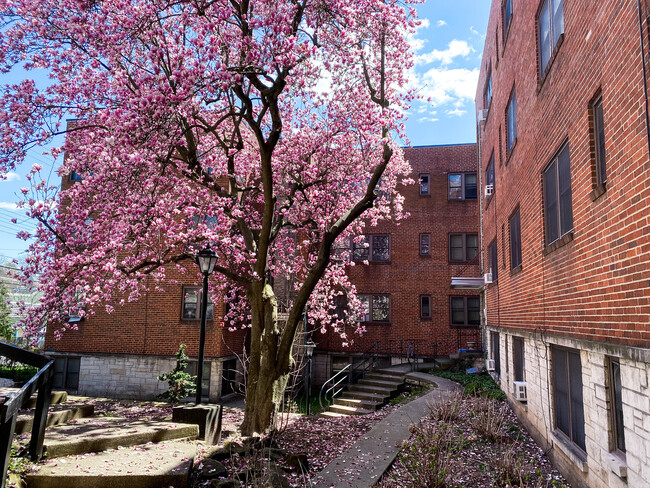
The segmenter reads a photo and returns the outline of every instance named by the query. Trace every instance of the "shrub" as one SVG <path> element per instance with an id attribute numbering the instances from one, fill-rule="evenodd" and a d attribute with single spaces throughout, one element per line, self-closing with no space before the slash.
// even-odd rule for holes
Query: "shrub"
<path id="1" fill-rule="evenodd" d="M 429 406 L 429 417 L 433 420 L 447 423 L 458 419 L 460 414 L 460 406 L 463 399 L 463 394 L 459 392 L 452 392 L 447 397 L 439 399 L 437 402 Z"/>
<path id="2" fill-rule="evenodd" d="M 169 386 L 168 390 L 157 397 L 162 400 L 167 400 L 174 404 L 191 394 L 196 392 L 195 383 L 196 377 L 185 372 L 188 362 L 189 357 L 185 354 L 186 344 L 180 344 L 179 349 L 176 354 L 176 367 L 171 372 L 160 375 L 157 379 L 160 381 L 167 381 Z"/>
<path id="3" fill-rule="evenodd" d="M 412 483 L 408 485 L 415 488 L 445 488 L 449 481 L 449 469 L 455 450 L 455 437 L 451 427 L 443 424 L 436 423 L 426 424 L 419 426 L 412 425 L 411 430 L 413 437 L 408 447 L 401 452 L 400 459 Z"/>
<path id="4" fill-rule="evenodd" d="M 506 395 L 493 380 L 489 374 L 467 374 L 463 372 L 435 371 L 431 371 L 432 374 L 457 382 L 464 386 L 464 392 L 468 395 L 485 397 L 497 400 L 506 400 Z"/>
<path id="5" fill-rule="evenodd" d="M 473 409 L 477 413 L 474 417 L 474 425 L 479 435 L 483 438 L 491 442 L 495 442 L 503 436 L 505 427 L 507 422 L 505 410 L 502 403 L 490 398 L 478 398 L 474 400 Z"/>

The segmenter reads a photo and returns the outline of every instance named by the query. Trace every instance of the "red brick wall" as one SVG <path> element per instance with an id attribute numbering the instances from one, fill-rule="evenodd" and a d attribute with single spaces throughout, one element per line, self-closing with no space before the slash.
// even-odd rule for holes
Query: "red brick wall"
<path id="1" fill-rule="evenodd" d="M 480 160 L 483 178 L 493 149 L 496 157 L 496 192 L 490 201 L 484 204 L 484 247 L 497 237 L 499 257 L 499 281 L 487 287 L 487 325 L 540 330 L 585 339 L 608 341 L 643 347 L 650 347 L 650 171 L 637 2 L 577 2 L 564 0 L 564 36 L 550 62 L 545 79 L 538 75 L 536 15 L 539 2 L 514 2 L 514 15 L 505 45 L 502 36 L 501 1 L 493 2 L 476 98 L 477 110 L 484 109 L 483 95 L 490 65 L 492 69 L 493 98 L 485 126 L 480 131 Z M 542 189 L 542 171 L 565 140 L 569 143 L 574 231 L 570 241 L 552 251 L 545 246 Z M 606 192 L 594 199 L 594 158 L 590 134 L 589 103 L 600 88 L 602 92 L 608 176 Z M 521 208 L 522 270 L 511 274 L 508 219 L 518 204 Z M 517 142 L 509 157 L 505 154 L 506 108 L 513 85 L 517 95 Z M 647 50 L 649 40 L 646 24 L 644 41 Z M 648 9 L 645 0 L 642 17 L 646 20 Z M 498 54 L 495 44 L 498 31 Z"/>
<path id="2" fill-rule="evenodd" d="M 412 178 L 417 181 L 420 173 L 430 173 L 430 196 L 419 196 L 419 184 L 404 187 L 399 191 L 405 198 L 405 209 L 412 215 L 399 224 L 388 222 L 367 229 L 367 234 L 391 234 L 391 263 L 358 264 L 348 269 L 359 294 L 391 294 L 391 322 L 387 324 L 367 323 L 367 332 L 361 337 L 355 336 L 352 347 L 342 347 L 340 339 L 332 333 L 324 335 L 317 333 L 315 339 L 320 350 L 356 353 L 366 351 L 375 341 L 379 341 L 381 350 L 387 351 L 390 341 L 415 340 L 440 342 L 438 354 L 448 354 L 457 350 L 457 329 L 450 327 L 449 302 L 451 295 L 476 295 L 477 291 L 451 290 L 451 276 L 479 276 L 478 264 L 449 264 L 448 233 L 479 233 L 478 200 L 448 201 L 447 180 L 449 173 L 476 171 L 477 148 L 475 144 L 415 147 L 404 150 L 412 168 Z M 419 256 L 419 233 L 431 233 L 431 256 Z M 420 295 L 431 295 L 432 319 L 420 319 Z"/>

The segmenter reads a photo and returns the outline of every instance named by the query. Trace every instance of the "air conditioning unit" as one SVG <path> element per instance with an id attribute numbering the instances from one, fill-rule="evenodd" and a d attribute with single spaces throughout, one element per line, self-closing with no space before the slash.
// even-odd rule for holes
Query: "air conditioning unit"
<path id="1" fill-rule="evenodd" d="M 488 110 L 486 109 L 482 109 L 484 110 L 479 110 L 478 115 L 478 120 L 479 124 L 484 125 L 486 122 L 488 114 Z"/>
<path id="2" fill-rule="evenodd" d="M 484 274 L 484 283 L 487 284 L 491 284 L 493 281 L 491 272 Z"/>
<path id="3" fill-rule="evenodd" d="M 516 400 L 523 402 L 527 401 L 527 386 L 525 381 L 514 381 L 514 393 Z"/>
<path id="4" fill-rule="evenodd" d="M 486 359 L 486 367 L 487 371 L 495 371 L 496 369 L 495 359 Z"/>
<path id="5" fill-rule="evenodd" d="M 494 191 L 494 185 L 492 184 L 488 184 L 485 186 L 484 193 L 486 197 L 487 197 L 492 195 Z"/>

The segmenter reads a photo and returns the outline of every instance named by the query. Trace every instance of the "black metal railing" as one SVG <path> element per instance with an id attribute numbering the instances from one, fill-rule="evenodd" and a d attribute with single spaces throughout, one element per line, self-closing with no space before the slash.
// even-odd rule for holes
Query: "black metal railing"
<path id="1" fill-rule="evenodd" d="M 416 364 L 422 360 L 430 359 L 434 361 L 438 354 L 438 342 L 421 339 L 395 339 L 388 341 L 388 349 L 387 353 L 393 361 L 399 360 L 401 364 L 406 362 L 414 368 Z"/>
<path id="2" fill-rule="evenodd" d="M 355 383 L 369 370 L 377 363 L 378 357 L 378 347 L 379 343 L 375 342 L 372 347 L 352 361 L 324 382 L 319 393 L 319 402 L 322 409 L 329 407 L 335 398 L 348 386 Z"/>
<path id="3" fill-rule="evenodd" d="M 8 359 L 39 368 L 38 372 L 15 394 L 11 394 L 0 407 L 0 455 L 2 459 L 0 488 L 4 488 L 6 480 L 8 467 L 11 454 L 11 448 L 18 412 L 34 393 L 38 392 L 29 449 L 30 458 L 34 461 L 39 460 L 43 454 L 43 444 L 52 388 L 53 371 L 54 359 L 19 348 L 12 345 L 0 342 L 0 355 Z"/>
<path id="4" fill-rule="evenodd" d="M 482 352 L 482 348 L 481 329 L 478 327 L 459 327 L 457 330 L 457 347 L 459 351 L 468 352 Z"/>

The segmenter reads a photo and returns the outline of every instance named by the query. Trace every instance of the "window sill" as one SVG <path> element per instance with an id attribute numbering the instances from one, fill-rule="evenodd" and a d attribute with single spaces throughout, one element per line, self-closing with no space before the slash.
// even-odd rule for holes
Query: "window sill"
<path id="1" fill-rule="evenodd" d="M 420 258 L 431 258 L 431 254 L 419 254 Z"/>
<path id="2" fill-rule="evenodd" d="M 586 473 L 588 469 L 586 454 L 572 442 L 569 440 L 563 432 L 554 429 L 551 434 L 555 441 L 554 445 L 583 473 Z"/>
<path id="3" fill-rule="evenodd" d="M 553 242 L 549 244 L 544 248 L 542 252 L 544 256 L 545 256 L 558 249 L 559 248 L 564 246 L 573 240 L 573 229 L 567 233 Z"/>
<path id="4" fill-rule="evenodd" d="M 432 321 L 432 317 L 420 317 L 420 321 Z"/>
<path id="5" fill-rule="evenodd" d="M 362 322 L 360 323 L 364 326 L 380 326 L 384 325 L 389 326 L 391 325 L 391 322 Z"/>
<path id="6" fill-rule="evenodd" d="M 450 328 L 458 329 L 459 328 L 476 328 L 476 329 L 480 328 L 480 324 L 475 325 L 471 324 L 450 324 Z"/>
<path id="7" fill-rule="evenodd" d="M 427 198 L 425 197 L 431 197 L 431 194 L 430 193 L 426 194 L 421 193 L 420 192 L 419 197 Z"/>
<path id="8" fill-rule="evenodd" d="M 563 32 L 559 38 L 556 44 L 548 62 L 543 72 L 540 76 L 538 81 L 537 94 L 540 92 L 548 76 L 560 48 L 563 43 L 564 38 L 565 34 Z M 537 47 L 539 53 L 539 44 Z"/>
<path id="9" fill-rule="evenodd" d="M 515 274 L 521 273 L 523 268 L 522 264 L 519 265 L 511 269 L 510 274 L 512 276 L 517 275 Z"/>
<path id="10" fill-rule="evenodd" d="M 626 480 L 627 476 L 627 464 L 624 456 L 616 452 L 611 452 L 604 455 L 603 459 L 605 463 L 615 475 L 624 480 Z"/>
<path id="11" fill-rule="evenodd" d="M 591 200 L 594 201 L 598 199 L 601 196 L 606 193 L 607 188 L 606 187 L 606 183 L 596 185 L 593 190 L 589 195 Z"/>

